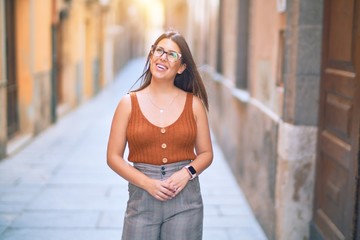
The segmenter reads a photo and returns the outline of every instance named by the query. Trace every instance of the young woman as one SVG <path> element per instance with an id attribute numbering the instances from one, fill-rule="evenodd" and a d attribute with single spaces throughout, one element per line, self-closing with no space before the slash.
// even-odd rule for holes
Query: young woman
<path id="1" fill-rule="evenodd" d="M 202 239 L 203 217 L 203 206 L 198 177 L 212 162 L 213 154 L 207 115 L 208 101 L 205 88 L 188 46 L 183 36 L 173 30 L 163 34 L 156 40 L 149 53 L 145 67 L 140 88 L 124 96 L 120 101 L 116 109 L 113 119 L 109 138 L 107 154 L 108 164 L 114 171 L 129 182 L 129 198 L 125 215 L 122 240 L 169 240 L 195 240 Z M 124 160 L 124 151 L 127 143 L 129 150 L 128 160 L 131 164 Z"/>

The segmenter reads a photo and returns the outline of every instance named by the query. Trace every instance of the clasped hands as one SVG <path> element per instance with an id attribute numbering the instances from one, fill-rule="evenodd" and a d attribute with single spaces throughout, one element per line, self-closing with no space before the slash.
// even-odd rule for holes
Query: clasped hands
<path id="1" fill-rule="evenodd" d="M 169 200 L 173 198 L 183 190 L 189 181 L 191 177 L 187 171 L 186 169 L 182 169 L 172 174 L 169 178 L 165 180 L 161 180 L 151 179 L 148 185 L 145 190 L 151 195 L 155 198 L 160 201 L 165 201 Z"/>

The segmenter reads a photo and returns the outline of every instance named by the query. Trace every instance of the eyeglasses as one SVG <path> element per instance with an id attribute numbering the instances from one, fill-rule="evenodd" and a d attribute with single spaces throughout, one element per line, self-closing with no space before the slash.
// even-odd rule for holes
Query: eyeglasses
<path id="1" fill-rule="evenodd" d="M 166 56 L 166 57 L 169 62 L 175 62 L 179 60 L 182 56 L 181 54 L 174 51 L 165 51 L 164 48 L 160 47 L 161 46 L 152 45 L 152 49 L 151 51 L 153 55 L 153 56 L 158 57 L 160 58 L 165 52 Z"/>

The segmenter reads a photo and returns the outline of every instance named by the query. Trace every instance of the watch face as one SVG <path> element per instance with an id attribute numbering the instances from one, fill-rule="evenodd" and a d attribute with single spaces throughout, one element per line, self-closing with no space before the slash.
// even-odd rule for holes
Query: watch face
<path id="1" fill-rule="evenodd" d="M 196 170 L 191 166 L 188 167 L 188 168 L 192 175 L 196 174 Z"/>

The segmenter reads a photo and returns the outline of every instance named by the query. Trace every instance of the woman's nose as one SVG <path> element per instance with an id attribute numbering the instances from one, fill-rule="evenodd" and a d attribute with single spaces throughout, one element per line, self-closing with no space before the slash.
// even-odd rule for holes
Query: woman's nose
<path id="1" fill-rule="evenodd" d="M 167 60 L 167 53 L 164 52 L 161 56 L 160 58 L 163 60 Z"/>

